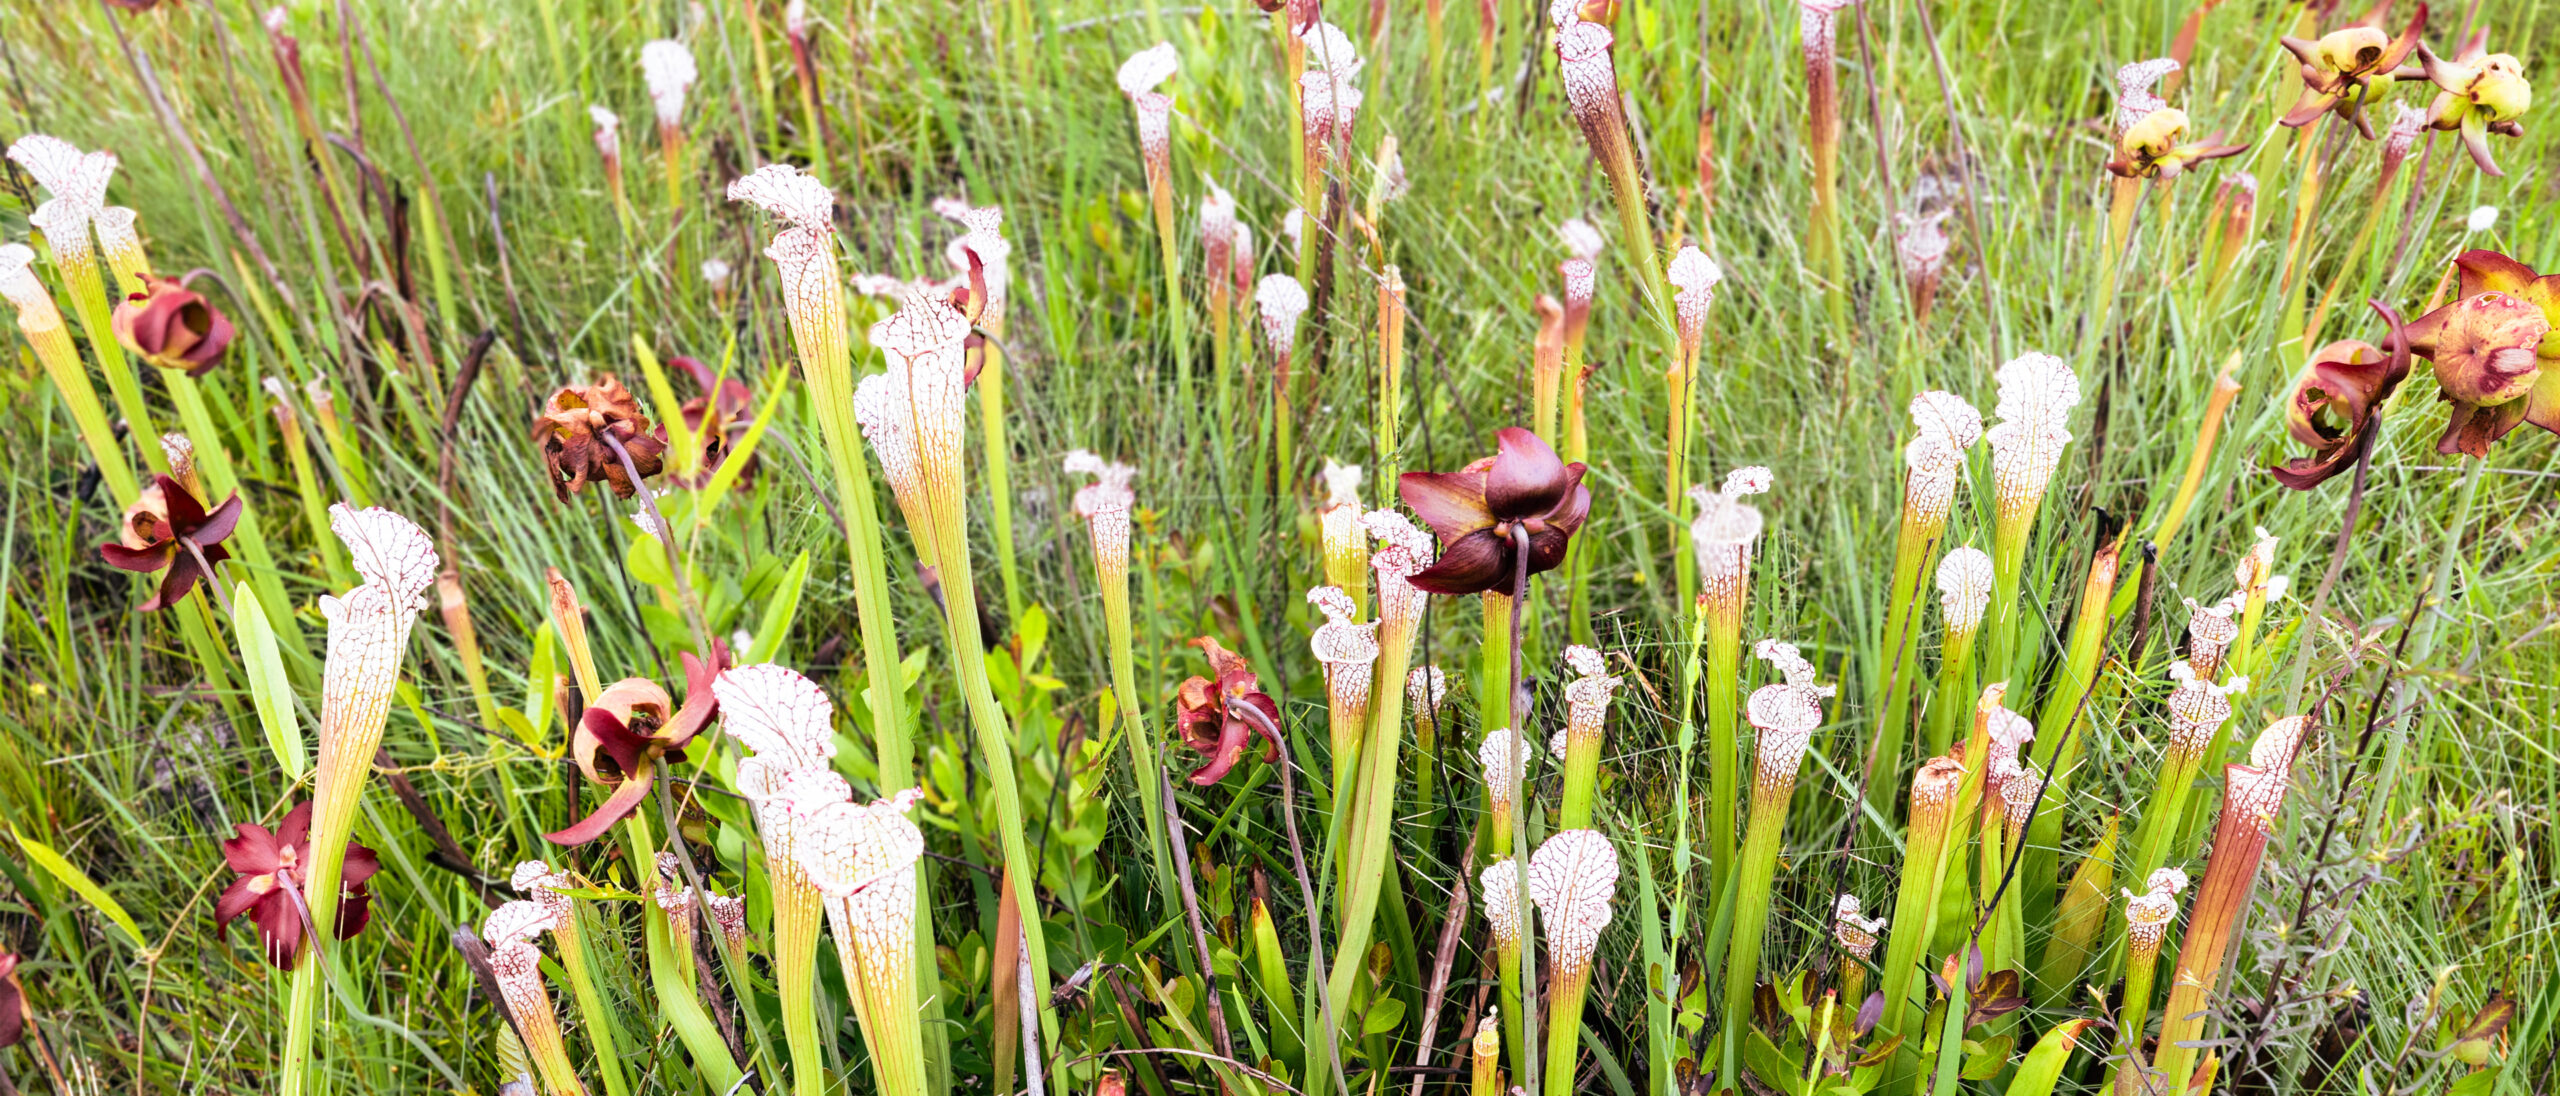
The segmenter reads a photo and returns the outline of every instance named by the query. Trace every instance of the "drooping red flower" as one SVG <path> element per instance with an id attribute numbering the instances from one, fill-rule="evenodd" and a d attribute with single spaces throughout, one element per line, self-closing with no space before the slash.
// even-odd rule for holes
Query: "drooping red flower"
<path id="1" fill-rule="evenodd" d="M 174 279 L 154 278 L 140 291 L 115 305 L 110 324 L 119 344 L 154 366 L 198 376 L 220 364 L 236 334 L 231 321 L 201 296 Z"/>
<path id="2" fill-rule="evenodd" d="M 2269 471 L 2279 483 L 2296 490 L 2307 490 L 2343 472 L 2357 462 L 2360 443 L 2384 404 L 2411 369 L 2410 354 L 2406 339 L 2394 337 L 2389 353 L 2361 340 L 2339 340 L 2320 348 L 2296 380 L 2288 405 L 2288 429 L 2293 439 L 2314 449 L 2314 456 L 2295 458 Z M 2376 305 L 2397 333 L 2403 330 L 2396 315 Z"/>
<path id="3" fill-rule="evenodd" d="M 644 678 L 629 678 L 606 687 L 587 708 L 572 737 L 571 753 L 588 779 L 614 789 L 606 801 L 579 822 L 544 837 L 563 846 L 583 844 L 603 835 L 645 801 L 659 764 L 685 761 L 684 749 L 719 712 L 712 682 L 731 665 L 727 647 L 715 639 L 708 659 L 686 652 L 681 656 L 687 679 L 687 695 L 680 710 L 661 686 Z"/>
<path id="4" fill-rule="evenodd" d="M 113 567 L 138 573 L 165 572 L 155 596 L 137 608 L 148 613 L 177 603 L 191 591 L 198 580 L 212 578 L 207 569 L 230 558 L 221 543 L 233 533 L 243 506 L 236 493 L 210 513 L 185 487 L 167 475 L 159 475 L 126 512 L 119 542 L 99 546 L 100 556 Z"/>
<path id="5" fill-rule="evenodd" d="M 2407 327 L 2410 352 L 2431 360 L 2443 399 L 2456 405 L 2436 449 L 2441 453 L 2486 457 L 2489 447 L 2523 421 L 2560 434 L 2560 341 L 2548 337 L 2560 317 L 2560 274 L 2544 275 L 2503 254 L 2476 248 L 2456 258 L 2462 296 L 2422 317 Z"/>
<path id="6" fill-rule="evenodd" d="M 312 855 L 309 832 L 312 804 L 307 801 L 293 808 L 274 831 L 247 822 L 235 826 L 238 836 L 221 845 L 229 868 L 240 875 L 218 896 L 216 922 L 226 931 L 229 924 L 246 913 L 258 929 L 266 959 L 280 970 L 293 968 L 303 942 L 309 903 L 302 890 Z M 375 851 L 349 839 L 342 870 L 334 936 L 342 941 L 359 933 L 370 919 L 368 880 L 379 869 Z"/>
<path id="7" fill-rule="evenodd" d="M 1277 762 L 1280 744 L 1275 733 L 1281 714 L 1276 702 L 1260 689 L 1258 678 L 1244 658 L 1223 648 L 1214 638 L 1203 636 L 1191 641 L 1209 657 L 1215 679 L 1193 676 L 1179 686 L 1176 725 L 1186 745 L 1206 757 L 1203 765 L 1189 773 L 1189 781 L 1202 787 L 1220 782 L 1241 758 L 1246 748 L 1257 735 L 1264 740 L 1263 761 Z M 1239 713 L 1238 708 L 1250 708 L 1253 715 Z"/>
<path id="8" fill-rule="evenodd" d="M 1497 432 L 1498 452 L 1451 473 L 1406 472 L 1399 479 L 1399 496 L 1438 537 L 1442 554 L 1433 566 L 1409 579 L 1416 589 L 1450 596 L 1510 589 L 1516 567 L 1515 530 L 1529 533 L 1528 574 L 1552 570 L 1563 562 L 1570 539 L 1589 514 L 1590 492 L 1582 483 L 1585 465 L 1563 462 L 1549 445 L 1528 430 L 1510 426 Z"/>

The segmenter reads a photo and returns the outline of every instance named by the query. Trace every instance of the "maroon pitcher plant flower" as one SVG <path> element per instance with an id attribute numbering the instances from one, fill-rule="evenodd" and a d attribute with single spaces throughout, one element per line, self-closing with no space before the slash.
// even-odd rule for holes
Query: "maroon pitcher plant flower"
<path id="1" fill-rule="evenodd" d="M 115 306 L 110 324 L 117 340 L 128 351 L 155 366 L 199 376 L 220 364 L 236 334 L 232 323 L 201 296 L 174 279 L 156 278 Z"/>
<path id="2" fill-rule="evenodd" d="M 635 810 L 653 786 L 657 765 L 685 761 L 684 749 L 716 716 L 720 707 L 711 684 L 731 663 L 726 646 L 715 638 L 708 660 L 687 652 L 681 656 L 688 684 L 684 705 L 678 709 L 662 687 L 643 678 L 628 678 L 605 687 L 587 708 L 572 737 L 572 755 L 588 779 L 613 788 L 609 798 L 585 818 L 567 828 L 545 835 L 546 839 L 567 846 L 593 841 Z"/>
<path id="3" fill-rule="evenodd" d="M 1529 430 L 1510 426 L 1497 432 L 1498 452 L 1451 473 L 1407 472 L 1400 477 L 1399 494 L 1440 539 L 1441 557 L 1432 567 L 1411 577 L 1413 586 L 1433 594 L 1457 595 L 1509 590 L 1517 565 L 1515 532 L 1527 532 L 1528 574 L 1550 571 L 1563 561 L 1569 541 L 1588 515 L 1591 492 L 1581 483 L 1586 470 L 1581 462 L 1565 464 L 1548 444 Z"/>
<path id="4" fill-rule="evenodd" d="M 146 487 L 126 513 L 118 542 L 102 545 L 99 554 L 113 567 L 139 573 L 165 572 L 155 596 L 137 608 L 143 612 L 155 611 L 181 601 L 200 579 L 212 580 L 211 568 L 230 557 L 221 543 L 233 533 L 243 508 L 236 494 L 209 512 L 179 481 L 162 474 Z"/>
<path id="5" fill-rule="evenodd" d="M 2350 468 L 2358 461 L 2360 444 L 2382 407 L 2410 370 L 2410 352 L 2406 340 L 2395 338 L 2390 353 L 2359 340 L 2338 340 L 2319 349 L 2297 379 L 2288 404 L 2288 429 L 2293 439 L 2314 449 L 2313 456 L 2293 459 L 2269 471 L 2283 486 L 2306 491 Z M 2398 331 L 2397 316 L 2377 306 Z"/>
<path id="6" fill-rule="evenodd" d="M 2560 312 L 2560 275 L 2539 275 L 2531 268 L 2497 252 L 2474 249 L 2456 258 L 2462 296 L 2410 324 L 2405 331 L 2410 352 L 2430 360 L 2444 400 L 2456 405 L 2436 449 L 2441 453 L 2486 457 L 2489 447 L 2523 421 L 2560 434 L 2560 351 L 2560 341 L 2548 337 Z"/>
<path id="7" fill-rule="evenodd" d="M 1206 758 L 1205 763 L 1190 773 L 1188 779 L 1197 786 L 1216 785 L 1232 770 L 1256 735 L 1264 739 L 1263 759 L 1267 764 L 1278 760 L 1279 743 L 1275 732 L 1281 715 L 1276 702 L 1260 689 L 1258 678 L 1244 658 L 1223 648 L 1214 638 L 1203 636 L 1192 640 L 1208 657 L 1216 679 L 1192 676 L 1179 686 L 1176 725 L 1186 744 Z M 1245 708 L 1261 718 L 1257 719 L 1242 713 Z"/>
<path id="8" fill-rule="evenodd" d="M 667 444 L 644 415 L 635 396 L 609 372 L 590 384 L 564 386 L 553 393 L 538 416 L 533 431 L 559 501 L 565 502 L 590 482 L 603 480 L 618 498 L 631 498 L 637 486 L 606 438 L 619 443 L 642 478 L 662 470 Z"/>
<path id="9" fill-rule="evenodd" d="M 308 900 L 303 890 L 312 855 L 309 831 L 313 806 L 307 802 L 295 806 L 273 831 L 250 822 L 235 825 L 237 836 L 221 845 L 229 868 L 238 875 L 219 896 L 215 912 L 217 924 L 225 929 L 244 914 L 255 924 L 266 959 L 279 969 L 293 969 L 303 942 L 308 915 Z M 336 939 L 347 939 L 362 931 L 369 919 L 368 879 L 379 869 L 375 851 L 349 839 L 343 864 L 334 930 Z"/>
<path id="10" fill-rule="evenodd" d="M 739 377 L 717 375 L 713 369 L 697 359 L 679 356 L 667 363 L 686 372 L 695 382 L 699 394 L 684 402 L 679 409 L 689 430 L 694 431 L 703 452 L 700 473 L 682 486 L 699 487 L 729 458 L 735 437 L 747 430 L 753 415 L 751 392 Z M 739 471 L 736 486 L 744 488 L 753 486 L 758 465 L 751 453 Z"/>

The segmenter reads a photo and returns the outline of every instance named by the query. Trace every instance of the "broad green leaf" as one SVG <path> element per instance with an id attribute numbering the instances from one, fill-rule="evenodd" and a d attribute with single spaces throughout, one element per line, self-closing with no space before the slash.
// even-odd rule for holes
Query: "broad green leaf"
<path id="1" fill-rule="evenodd" d="M 665 543 L 652 534 L 641 533 L 632 539 L 625 551 L 625 567 L 633 579 L 657 587 L 671 590 L 675 588 L 675 575 L 669 563 Z"/>
<path id="2" fill-rule="evenodd" d="M 696 451 L 692 429 L 685 421 L 678 401 L 661 364 L 642 336 L 635 333 L 632 339 L 633 350 L 642 368 L 655 412 L 670 439 L 670 469 L 688 475 L 698 470 L 686 464 Z"/>
<path id="3" fill-rule="evenodd" d="M 804 549 L 799 554 L 769 600 L 756 632 L 752 649 L 741 659 L 743 665 L 777 661 L 782 658 L 786 639 L 804 588 L 811 561 L 809 553 Z"/>
<path id="4" fill-rule="evenodd" d="M 1380 999 L 1363 1020 L 1363 1036 L 1378 1035 L 1393 1031 L 1400 1026 L 1404 1018 L 1405 1006 L 1401 998 L 1391 996 Z"/>
<path id="5" fill-rule="evenodd" d="M 29 858 L 87 901 L 112 923 L 124 931 L 139 949 L 147 945 L 134 919 L 98 885 L 76 866 L 49 846 L 28 837 L 13 826 L 10 830 Z"/>
<path id="6" fill-rule="evenodd" d="M 290 686 L 272 627 L 249 583 L 237 583 L 231 599 L 235 630 L 254 705 L 270 749 L 291 782 L 300 780 L 307 767 L 301 733 L 292 705 Z"/>
<path id="7" fill-rule="evenodd" d="M 2007 1096 L 2050 1096 L 2081 1034 L 2096 1021 L 2089 1018 L 2078 1018 L 2061 1023 L 2050 1029 L 2026 1055 L 2007 1090 Z"/>
<path id="8" fill-rule="evenodd" d="M 546 620 L 537 628 L 527 671 L 528 681 L 527 696 L 523 711 L 529 722 L 529 728 L 519 733 L 528 746 L 539 747 L 545 737 L 552 716 L 554 683 L 557 672 L 553 626 Z"/>

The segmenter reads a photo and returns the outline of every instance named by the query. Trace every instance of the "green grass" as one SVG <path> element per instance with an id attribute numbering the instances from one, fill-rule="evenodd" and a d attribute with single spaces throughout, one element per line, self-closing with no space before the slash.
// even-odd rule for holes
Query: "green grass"
<path id="1" fill-rule="evenodd" d="M 138 209 L 160 272 L 217 271 L 199 286 L 241 326 L 230 361 L 201 382 L 303 636 L 284 636 L 287 671 L 316 713 L 327 532 L 311 528 L 259 379 L 326 377 L 352 436 L 330 452 L 303 403 L 324 493 L 396 508 L 434 532 L 459 573 L 498 704 L 521 708 L 555 565 L 578 584 L 605 677 L 671 679 L 685 621 L 624 566 L 636 502 L 554 498 L 526 430 L 552 387 L 615 371 L 641 390 L 633 339 L 743 376 L 782 403 L 754 486 L 732 493 L 689 549 L 711 632 L 755 630 L 801 552 L 812 560 L 780 659 L 827 685 L 847 715 L 840 766 L 861 793 L 876 787 L 846 553 L 753 211 L 718 199 L 756 163 L 808 160 L 779 4 L 363 4 L 351 68 L 330 5 L 290 5 L 322 128 L 365 150 L 306 149 L 245 4 L 191 3 L 126 17 L 93 5 L 18 5 L 0 13 L 5 133 L 49 132 L 124 158 L 110 201 Z M 2029 556 L 2026 646 L 2053 663 L 2103 514 L 2150 529 L 2167 507 L 2208 390 L 2226 359 L 2242 386 L 2201 493 L 2177 540 L 2162 547 L 2161 623 L 2182 595 L 2212 601 L 2261 525 L 2281 538 L 2277 569 L 2295 577 L 2269 631 L 2294 627 L 2330 558 L 2350 481 L 2295 494 L 2257 471 L 2286 457 L 2284 398 L 2303 354 L 2278 282 L 2296 178 L 2273 3 L 2226 3 L 2173 97 L 2202 129 L 2257 146 L 2145 199 L 2116 300 L 2092 302 L 2102 267 L 2117 64 L 2163 54 L 2186 10 L 2162 1 L 1877 0 L 1841 24 L 1846 326 L 1800 253 L 1809 171 L 1793 10 L 1780 3 L 1626 4 L 1617 29 L 1657 225 L 1705 244 L 1727 275 L 1707 328 L 1694 475 L 1712 483 L 1739 464 L 1768 464 L 1776 485 L 1745 636 L 1790 638 L 1845 685 L 1817 735 L 1781 855 L 1762 968 L 1788 976 L 1829 956 L 1832 895 L 1849 889 L 1878 913 L 1893 889 L 1899 831 L 1888 836 L 1855 799 L 1879 666 L 1905 404 L 1942 386 L 1989 412 L 1999 363 L 2029 349 L 2069 359 L 2089 397 Z M 1106 638 L 1082 530 L 1057 460 L 1073 447 L 1138 465 L 1137 678 L 1169 767 L 1188 753 L 1164 730 L 1174 683 L 1202 670 L 1191 635 L 1214 634 L 1255 658 L 1302 759 L 1321 753 L 1324 694 L 1300 594 L 1320 580 L 1311 509 L 1323 457 L 1372 464 L 1373 269 L 1353 234 L 1338 257 L 1328 356 L 1296 444 L 1304 467 L 1280 498 L 1257 491 L 1252 440 L 1183 405 L 1129 111 L 1110 80 L 1159 23 L 1181 51 L 1174 175 L 1186 267 L 1205 172 L 1235 192 L 1267 271 L 1286 269 L 1281 224 L 1296 137 L 1265 17 L 1247 5 L 1035 7 L 1024 44 L 1005 5 L 818 6 L 823 101 L 848 270 L 946 276 L 936 196 L 1003 206 L 1015 248 L 1008 391 L 1016 560 L 1043 634 L 1000 619 L 989 659 L 1018 740 L 1020 794 L 1060 978 L 1096 957 L 1173 978 L 1188 934 L 1150 876 L 1138 796 L 1154 791 L 1117 760 Z M 2238 981 L 2255 999 L 2276 956 L 2309 960 L 2275 1023 L 2265 1092 L 2442 1091 L 2470 1069 L 2436 1053 L 2495 992 L 2519 1005 L 2500 1051 L 2515 1094 L 2557 1070 L 2553 834 L 2560 799 L 2560 437 L 2522 427 L 2494 451 L 2425 657 L 2395 669 L 2426 704 L 2405 728 L 2385 728 L 2355 787 L 2339 788 L 2387 658 L 2420 585 L 2435 570 L 2462 469 L 2432 449 L 2443 408 L 2422 365 L 2391 406 L 2327 618 L 2274 640 L 2275 665 L 2307 646 L 2310 690 L 2335 689 L 2246 924 Z M 51 386 L 31 363 L 0 378 L 0 813 L 22 838 L 58 850 L 140 929 L 141 939 L 17 851 L 0 854 L 0 947 L 28 957 L 17 973 L 73 1091 L 263 1090 L 282 1042 L 285 979 L 212 927 L 220 841 L 309 789 L 290 786 L 264 742 L 236 664 L 203 666 L 171 614 L 133 615 L 149 583 L 106 567 L 114 508 Z M 1556 223 L 1576 215 L 1611 235 L 1588 353 L 1595 520 L 1576 542 L 1591 556 L 1590 627 L 1636 667 L 1609 731 L 1597 825 L 1645 845 L 1664 895 L 1686 630 L 1664 538 L 1661 373 L 1670 349 L 1643 307 L 1604 179 L 1567 114 L 1549 53 L 1521 49 L 1533 12 L 1509 4 L 1495 102 L 1473 102 L 1474 6 L 1451 3 L 1444 113 L 1427 81 L 1419 6 L 1397 5 L 1357 142 L 1398 136 L 1412 192 L 1384 209 L 1377 235 L 1410 286 L 1405 469 L 1453 469 L 1527 416 L 1533 296 L 1555 291 Z M 2323 337 L 2382 340 L 2373 295 L 2413 318 L 2469 246 L 2560 268 L 2559 152 L 2547 117 L 2493 143 L 2505 178 L 2480 173 L 2441 135 L 2407 169 L 2399 199 L 2363 253 L 2346 253 L 2375 173 L 2373 145 L 2345 141 L 2312 220 L 2307 283 L 2345 279 Z M 1013 1002 L 992 1002 L 994 807 L 903 526 L 888 534 L 902 649 L 922 660 L 913 688 L 946 1022 L 956 1076 L 981 1077 Z M 500 884 L 519 860 L 564 855 L 538 836 L 582 815 L 558 723 L 535 744 L 482 724 L 449 634 L 431 613 L 385 740 L 471 867 Z M 344 947 L 362 1006 L 493 1088 L 496 1021 L 446 939 L 487 908 L 465 877 L 429 858 L 435 847 L 378 781 L 358 835 L 383 853 L 372 928 Z M 1425 977 L 1477 809 L 1476 719 L 1463 686 L 1439 735 L 1437 828 L 1398 827 L 1404 890 L 1379 916 L 1396 993 L 1415 1006 L 1368 1054 L 1412 1062 Z M 1257 872 L 1295 969 L 1308 930 L 1270 790 L 1275 773 L 1249 762 L 1222 787 L 1181 789 L 1212 944 L 1248 956 Z M 2138 809 L 2156 764 L 2164 644 L 2091 712 L 2059 862 L 2065 877 L 2115 809 Z M 1651 912 L 1628 864 L 1590 992 L 1587 1091 L 1646 1090 L 1642 922 Z M 1975 179 L 1980 223 L 1947 222 L 1955 244 L 1934 316 L 1915 325 L 1897 271 L 1887 207 L 1908 210 L 1923 171 Z M 684 30 L 703 70 L 688 110 L 681 223 L 669 207 L 636 59 L 640 42 Z M 426 1091 L 443 1083 L 379 1025 L 326 1022 L 320 1043 L 331 1091 Z M 674 1042 L 645 1026 L 648 982 L 628 919 L 605 982 L 645 1091 L 700 1091 Z M 1161 1012 L 1142 971 L 1059 1013 L 1074 1053 L 1051 1059 L 1053 1085 L 1089 1091 L 1099 1049 L 1135 1046 L 1111 998 L 1125 985 L 1141 1015 Z M 2244 166 L 2261 180 L 2256 236 L 2218 299 L 2199 267 L 2217 180 Z M 1472 911 L 1437 1031 L 1436 1065 L 1464 1045 L 1459 1025 L 1491 996 Z M 2478 5 L 2495 48 L 2535 57 L 2560 28 L 2560 7 L 2535 0 Z M 1477 612 L 1437 600 L 1416 654 L 1459 676 L 1475 670 Z M 608 103 L 622 118 L 632 222 L 615 214 L 583 108 Z M 1551 722 L 1567 623 L 1551 577 L 1526 662 Z M 119 41 L 143 58 L 241 220 L 199 183 Z M 869 1077 L 831 958 L 821 1015 L 849 1077 Z M 472 338 L 499 338 L 449 437 L 437 423 Z M 735 870 L 745 832 L 708 792 L 698 851 Z M 2348 889 L 2311 917 L 2318 942 L 2270 934 L 2293 916 L 2306 877 Z M 2237 734 L 2285 713 L 2284 672 L 2238 698 Z M 317 156 L 350 188 L 384 181 L 344 214 L 352 255 L 326 206 Z M 42 1092 L 53 1084 L 30 1046 L 0 1052 L 0 1075 Z M 1700 108 L 1715 110 L 1711 220 L 1696 189 Z M 2039 1001 L 2025 1032 L 2092 1013 L 2088 994 Z M 1230 1022 L 1248 1000 L 1266 1039 L 1276 1021 L 1219 957 Z M 566 855 L 588 875 L 631 883 L 607 843 Z M 1988 516 L 1960 494 L 1953 537 L 1988 547 Z M 974 531 L 982 604 L 1001 615 L 985 523 Z M 2358 1015 L 2341 1067 L 2306 1079 L 2310 1059 Z M 2329 864 L 2307 861 L 2331 804 L 2347 804 Z M 0 237 L 28 238 L 24 189 L 0 199 Z M 415 309 L 432 366 L 414 361 L 391 304 Z M 2428 39 L 2449 53 L 2468 5 L 2443 5 Z M 716 301 L 693 271 L 716 256 L 737 271 Z M 1680 953 L 1707 964 L 1710 893 Z M 167 384 L 142 378 L 163 429 L 179 421 Z M 1367 47 L 1364 5 L 1327 14 Z M 1207 1081 L 1204 1067 L 1160 1061 L 1180 1086 Z"/>

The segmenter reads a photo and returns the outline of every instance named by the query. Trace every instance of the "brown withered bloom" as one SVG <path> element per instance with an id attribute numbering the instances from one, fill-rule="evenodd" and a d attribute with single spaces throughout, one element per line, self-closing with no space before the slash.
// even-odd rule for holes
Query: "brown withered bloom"
<path id="1" fill-rule="evenodd" d="M 2421 3 L 2400 35 L 2395 39 L 2380 24 L 2388 5 L 2387 1 L 2366 19 L 2313 41 L 2285 35 L 2279 42 L 2298 59 L 2305 89 L 2293 109 L 2279 120 L 2286 127 L 2302 127 L 2333 111 L 2353 122 L 2366 139 L 2376 139 L 2377 131 L 2365 108 L 2389 88 L 2400 65 L 2417 44 L 2428 17 L 2428 5 Z"/>
<path id="2" fill-rule="evenodd" d="M 1209 657 L 1215 680 L 1194 675 L 1179 685 L 1176 725 L 1186 745 L 1203 755 L 1206 762 L 1188 775 L 1194 785 L 1207 786 L 1221 781 L 1241 758 L 1246 748 L 1257 735 L 1264 740 L 1263 759 L 1267 764 L 1278 760 L 1279 741 L 1273 731 L 1279 724 L 1281 714 L 1275 701 L 1260 689 L 1258 678 L 1244 658 L 1223 648 L 1213 637 L 1202 636 L 1191 641 Z M 1257 720 L 1238 713 L 1238 707 L 1250 708 L 1262 718 Z"/>
<path id="3" fill-rule="evenodd" d="M 2441 453 L 2486 457 L 2489 447 L 2523 421 L 2560 434 L 2560 360 L 2560 342 L 2547 338 L 2560 314 L 2560 275 L 2539 275 L 2531 268 L 2498 252 L 2476 249 L 2457 257 L 2461 296 L 2410 324 L 2406 330 L 2410 352 L 2431 361 L 2443 399 L 2456 405 L 2436 449 Z"/>
<path id="4" fill-rule="evenodd" d="M 752 394 L 740 378 L 718 376 L 713 369 L 697 359 L 681 356 L 670 359 L 669 364 L 687 373 L 694 380 L 698 394 L 681 405 L 680 411 L 688 428 L 702 439 L 703 453 L 700 481 L 704 482 L 727 460 L 736 437 L 747 429 L 752 418 Z M 749 454 L 735 484 L 740 487 L 752 487 L 757 468 L 753 454 Z M 700 486 L 701 482 L 684 484 L 689 487 Z"/>
<path id="5" fill-rule="evenodd" d="M 2389 353 L 2361 340 L 2332 341 L 2315 353 L 2296 381 L 2288 405 L 2288 428 L 2293 439 L 2314 449 L 2314 456 L 2295 458 L 2269 471 L 2283 486 L 2306 491 L 2352 467 L 2358 459 L 2360 443 L 2382 406 L 2410 371 L 2410 350 L 2404 339 L 2394 338 Z M 2397 332 L 2400 328 L 2396 315 L 2376 305 Z"/>
<path id="6" fill-rule="evenodd" d="M 718 714 L 718 701 L 711 685 L 730 664 L 728 649 L 715 638 L 708 660 L 687 652 L 681 656 L 687 680 L 687 695 L 680 710 L 662 687 L 644 678 L 629 678 L 604 688 L 588 707 L 572 737 L 572 755 L 588 779 L 613 788 L 609 798 L 584 819 L 545 838 L 562 845 L 580 845 L 601 836 L 640 806 L 653 785 L 657 765 L 685 761 L 684 749 Z"/>
<path id="7" fill-rule="evenodd" d="M 110 322 L 117 341 L 128 351 L 155 366 L 199 376 L 220 364 L 236 334 L 232 322 L 202 297 L 173 278 L 149 279 L 144 289 L 117 303 Z"/>
<path id="8" fill-rule="evenodd" d="M 1497 432 L 1498 452 L 1451 473 L 1405 472 L 1398 483 L 1401 499 L 1422 518 L 1441 542 L 1439 562 L 1409 579 L 1415 587 L 1433 594 L 1464 595 L 1492 590 L 1509 592 L 1516 568 L 1514 531 L 1528 532 L 1529 575 L 1554 569 L 1563 562 L 1570 539 L 1588 515 L 1591 493 L 1582 483 L 1585 465 L 1563 462 L 1548 444 L 1527 429 L 1510 426 Z"/>
<path id="9" fill-rule="evenodd" d="M 309 834 L 312 806 L 308 801 L 293 808 L 273 831 L 252 823 L 236 824 L 237 837 L 222 843 L 227 866 L 238 875 L 218 897 L 215 913 L 218 926 L 226 928 L 246 913 L 257 928 L 265 958 L 279 969 L 292 969 L 303 943 L 309 903 L 302 889 L 313 858 Z M 368 923 L 370 901 L 366 883 L 379 868 L 375 851 L 349 839 L 342 869 L 334 932 L 336 939 L 350 939 Z"/>
<path id="10" fill-rule="evenodd" d="M 184 599 L 199 579 L 211 579 L 210 568 L 230 558 L 222 543 L 233 533 L 243 508 L 236 494 L 209 512 L 182 484 L 166 475 L 157 476 L 128 509 L 117 542 L 99 546 L 100 556 L 113 567 L 138 573 L 165 572 L 155 596 L 137 608 L 142 612 L 156 611 Z"/>
<path id="11" fill-rule="evenodd" d="M 620 443 L 643 478 L 660 473 L 667 445 L 662 435 L 652 429 L 635 396 L 610 372 L 590 384 L 565 386 L 552 393 L 533 429 L 559 500 L 564 502 L 590 482 L 603 480 L 618 498 L 631 498 L 637 486 L 604 438 L 608 435 Z"/>

